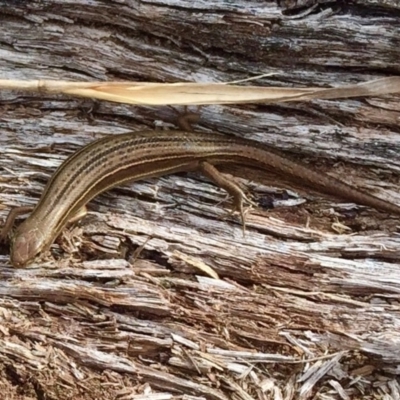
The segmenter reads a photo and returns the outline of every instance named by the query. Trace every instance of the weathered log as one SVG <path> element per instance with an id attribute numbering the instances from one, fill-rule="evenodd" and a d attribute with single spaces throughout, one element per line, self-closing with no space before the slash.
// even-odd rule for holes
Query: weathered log
<path id="1" fill-rule="evenodd" d="M 285 178 L 241 168 L 224 169 L 249 188 L 259 206 L 247 212 L 247 231 L 244 237 L 238 216 L 229 215 L 230 203 L 223 192 L 197 173 L 183 174 L 144 181 L 108 192 L 91 203 L 88 217 L 66 230 L 45 259 L 26 269 L 11 268 L 6 245 L 0 257 L 1 373 L 0 385 L 6 398 L 110 398 L 173 399 L 225 399 L 308 398 L 318 394 L 327 398 L 395 398 L 399 397 L 400 352 L 400 245 L 398 218 L 317 193 Z M 35 0 L 28 2 L 0 1 L 0 79 L 119 80 L 167 82 L 188 81 L 229 82 L 268 72 L 277 73 L 257 81 L 260 85 L 325 87 L 348 84 L 398 74 L 400 19 L 398 2 L 381 0 L 349 2 L 323 1 L 294 2 L 153 0 L 122 2 Z M 399 95 L 382 97 L 281 104 L 201 107 L 199 129 L 246 137 L 280 148 L 313 168 L 351 182 L 387 200 L 400 204 L 399 175 L 400 170 Z M 0 91 L 0 221 L 12 206 L 34 204 L 50 175 L 66 156 L 93 139 L 106 135 L 157 127 L 161 129 L 173 126 L 177 112 L 168 107 L 142 107 L 14 91 Z M 207 268 L 221 279 L 207 278 Z"/>

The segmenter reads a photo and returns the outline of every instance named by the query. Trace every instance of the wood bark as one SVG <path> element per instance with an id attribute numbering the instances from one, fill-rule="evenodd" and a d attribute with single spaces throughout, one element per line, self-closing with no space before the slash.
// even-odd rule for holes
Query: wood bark
<path id="1" fill-rule="evenodd" d="M 89 216 L 64 231 L 51 252 L 28 269 L 12 269 L 6 245 L 0 256 L 0 387 L 7 398 L 92 399 L 313 399 L 397 399 L 400 395 L 400 245 L 398 218 L 312 191 L 284 177 L 241 168 L 224 169 L 248 189 L 259 206 L 247 212 L 247 231 L 244 237 L 238 216 L 229 214 L 230 202 L 225 193 L 199 174 L 183 174 L 143 181 L 107 192 L 89 204 Z M 47 79 L 81 81 L 101 80 L 230 82 L 266 73 L 274 73 L 256 82 L 266 86 L 336 86 L 400 74 L 400 8 L 397 1 L 374 0 L 342 1 L 243 1 L 206 0 L 86 1 L 35 0 L 28 2 L 0 1 L 0 74 L 2 79 Z M 283 150 L 311 167 L 344 180 L 400 205 L 399 175 L 400 165 L 399 95 L 373 98 L 271 105 L 209 106 L 200 108 L 201 119 L 196 130 L 212 130 L 253 139 Z M 178 112 L 168 107 L 144 107 L 4 90 L 0 92 L 0 221 L 12 206 L 35 204 L 50 174 L 72 151 L 98 137 L 143 129 L 172 127 Z"/>

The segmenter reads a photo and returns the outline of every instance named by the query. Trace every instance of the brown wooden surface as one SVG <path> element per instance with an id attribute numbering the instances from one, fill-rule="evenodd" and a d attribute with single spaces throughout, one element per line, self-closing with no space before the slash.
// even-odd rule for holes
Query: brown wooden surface
<path id="1" fill-rule="evenodd" d="M 400 245 L 398 218 L 323 195 L 280 177 L 237 168 L 225 170 L 247 186 L 260 206 L 247 212 L 247 234 L 244 238 L 237 215 L 231 216 L 225 193 L 197 174 L 184 174 L 145 181 L 105 193 L 89 205 L 90 215 L 64 233 L 48 257 L 29 268 L 16 270 L 10 266 L 6 246 L 0 256 L 0 387 L 7 399 L 276 399 L 319 398 L 330 399 L 399 399 L 400 349 Z M 294 2 L 228 1 L 71 1 L 50 1 L 0 2 L 0 77 L 14 79 L 187 81 L 228 82 L 270 72 L 277 74 L 257 81 L 262 86 L 336 86 L 399 74 L 400 7 L 396 1 L 308 1 L 303 8 L 283 9 Z M 289 152 L 312 167 L 336 176 L 400 205 L 399 175 L 400 167 L 399 95 L 386 97 L 290 104 L 201 107 L 198 130 L 216 130 L 257 140 Z M 34 204 L 50 174 L 73 150 L 102 135 L 173 126 L 177 113 L 169 107 L 141 107 L 11 91 L 0 91 L 0 221 L 12 206 Z M 221 279 L 207 276 L 208 268 Z"/>

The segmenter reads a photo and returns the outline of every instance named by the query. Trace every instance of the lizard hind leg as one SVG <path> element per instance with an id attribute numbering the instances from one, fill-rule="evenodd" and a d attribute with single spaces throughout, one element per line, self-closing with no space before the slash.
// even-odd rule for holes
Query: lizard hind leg
<path id="1" fill-rule="evenodd" d="M 235 183 L 228 179 L 222 174 L 211 164 L 205 161 L 199 163 L 199 168 L 202 173 L 213 181 L 217 185 L 225 190 L 233 197 L 234 201 L 234 207 L 231 213 L 238 211 L 240 215 L 243 229 L 243 235 L 245 235 L 246 224 L 245 217 L 245 211 L 243 205 L 244 201 L 251 205 L 258 206 L 248 198 L 240 187 Z"/>

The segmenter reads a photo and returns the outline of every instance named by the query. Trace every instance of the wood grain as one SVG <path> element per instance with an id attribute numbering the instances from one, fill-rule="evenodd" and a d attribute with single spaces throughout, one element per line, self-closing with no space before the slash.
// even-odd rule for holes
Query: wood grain
<path id="1" fill-rule="evenodd" d="M 90 213 L 84 220 L 68 229 L 46 257 L 30 269 L 12 270 L 5 246 L 0 257 L 1 356 L 0 385 L 9 398 L 45 396 L 60 399 L 126 398 L 177 399 L 185 395 L 193 399 L 304 399 L 319 395 L 334 398 L 397 398 L 399 392 L 399 297 L 400 291 L 398 218 L 322 195 L 273 174 L 233 168 L 223 171 L 237 177 L 261 206 L 248 212 L 248 233 L 243 237 L 238 216 L 228 214 L 230 203 L 223 192 L 198 174 L 183 174 L 138 183 L 106 193 L 90 204 Z M 117 80 L 228 82 L 270 72 L 277 74 L 259 80 L 260 85 L 305 86 L 335 86 L 398 74 L 400 24 L 398 3 L 384 0 L 351 2 L 315 1 L 285 9 L 285 2 L 233 1 L 139 1 L 123 2 L 34 0 L 25 5 L 10 1 L 0 3 L 0 74 L 3 79 Z M 216 130 L 257 140 L 292 153 L 302 162 L 359 186 L 400 205 L 399 176 L 400 167 L 399 96 L 386 97 L 290 104 L 201 107 L 201 120 L 197 130 Z M 173 125 L 177 112 L 167 107 L 138 107 L 55 96 L 2 91 L 0 95 L 0 219 L 4 219 L 10 206 L 34 204 L 48 177 L 67 155 L 89 141 L 104 135 L 157 127 L 163 130 Z M 211 268 L 221 279 L 206 277 L 203 266 Z"/>

